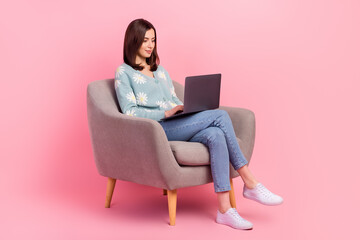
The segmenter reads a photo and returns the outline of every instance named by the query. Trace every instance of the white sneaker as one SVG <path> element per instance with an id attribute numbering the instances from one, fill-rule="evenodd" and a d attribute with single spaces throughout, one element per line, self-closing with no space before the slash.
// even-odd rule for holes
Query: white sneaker
<path id="1" fill-rule="evenodd" d="M 244 197 L 258 202 L 265 205 L 269 205 L 272 206 L 281 204 L 283 202 L 283 198 L 282 197 L 275 194 L 268 190 L 265 186 L 260 183 L 259 183 L 254 187 L 256 188 L 251 189 L 247 188 L 244 184 L 243 193 Z"/>
<path id="2" fill-rule="evenodd" d="M 244 219 L 240 216 L 235 208 L 229 208 L 223 215 L 218 209 L 216 221 L 217 223 L 226 225 L 232 227 L 236 229 L 251 229 L 253 228 L 253 224 L 250 222 Z"/>

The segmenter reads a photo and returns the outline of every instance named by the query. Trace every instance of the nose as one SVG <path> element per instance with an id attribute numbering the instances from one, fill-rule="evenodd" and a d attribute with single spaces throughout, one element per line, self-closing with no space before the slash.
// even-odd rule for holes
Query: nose
<path id="1" fill-rule="evenodd" d="M 149 41 L 148 47 L 152 49 L 154 46 L 155 42 Z"/>

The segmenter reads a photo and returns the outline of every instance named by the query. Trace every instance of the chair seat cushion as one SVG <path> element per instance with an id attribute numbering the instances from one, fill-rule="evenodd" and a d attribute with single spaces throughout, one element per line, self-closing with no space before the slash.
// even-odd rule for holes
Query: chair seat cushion
<path id="1" fill-rule="evenodd" d="M 208 149 L 204 144 L 197 142 L 175 141 L 169 141 L 170 146 L 173 153 L 177 161 L 180 165 L 198 166 L 205 165 L 210 165 L 210 155 Z M 240 139 L 237 138 L 239 144 L 240 140 Z"/>

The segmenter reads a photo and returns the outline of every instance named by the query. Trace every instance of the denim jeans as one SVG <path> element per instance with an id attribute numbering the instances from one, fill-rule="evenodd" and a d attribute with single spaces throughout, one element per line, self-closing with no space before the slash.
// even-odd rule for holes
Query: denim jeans
<path id="1" fill-rule="evenodd" d="M 214 185 L 215 192 L 231 191 L 230 182 L 230 167 L 229 162 L 231 163 L 235 170 L 237 170 L 248 163 L 243 154 L 238 144 L 231 120 L 228 114 L 225 110 L 216 109 L 214 110 L 208 110 L 197 113 L 191 115 L 173 119 L 166 121 L 159 121 L 165 132 L 169 141 L 179 141 L 200 142 L 207 146 L 210 154 L 210 164 Z"/>

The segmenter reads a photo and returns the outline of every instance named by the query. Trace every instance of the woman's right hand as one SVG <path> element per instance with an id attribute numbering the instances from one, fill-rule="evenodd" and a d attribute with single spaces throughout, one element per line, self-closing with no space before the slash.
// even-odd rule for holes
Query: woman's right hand
<path id="1" fill-rule="evenodd" d="M 165 117 L 169 117 L 174 115 L 175 113 L 179 111 L 183 111 L 184 110 L 184 106 L 182 105 L 177 105 L 177 106 L 171 109 L 172 110 L 165 111 Z"/>

